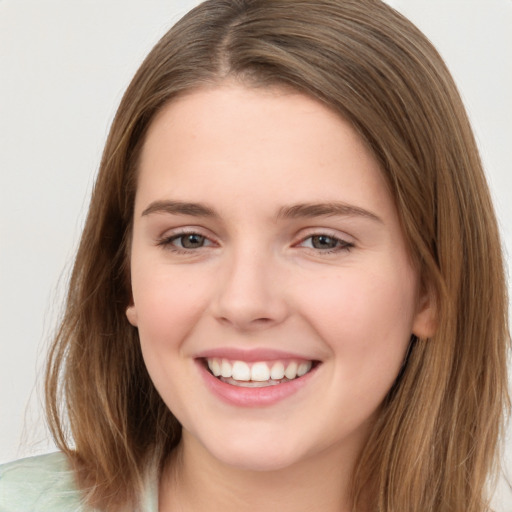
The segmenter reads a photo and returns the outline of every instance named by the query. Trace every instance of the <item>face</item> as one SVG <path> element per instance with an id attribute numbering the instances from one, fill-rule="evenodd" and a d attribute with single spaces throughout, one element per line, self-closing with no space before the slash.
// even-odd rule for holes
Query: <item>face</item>
<path id="1" fill-rule="evenodd" d="M 376 160 L 350 125 L 323 105 L 303 95 L 280 90 L 262 90 L 229 84 L 198 90 L 169 103 L 152 123 L 142 152 L 136 196 L 131 257 L 133 304 L 126 310 L 129 321 L 138 328 L 145 362 L 154 383 L 166 404 L 183 425 L 184 442 L 198 445 L 216 460 L 232 466 L 262 470 L 279 469 L 329 453 L 339 457 L 358 450 L 367 437 L 370 423 L 401 368 L 411 335 L 426 336 L 431 315 L 418 288 L 418 277 L 411 264 L 395 207 Z"/>

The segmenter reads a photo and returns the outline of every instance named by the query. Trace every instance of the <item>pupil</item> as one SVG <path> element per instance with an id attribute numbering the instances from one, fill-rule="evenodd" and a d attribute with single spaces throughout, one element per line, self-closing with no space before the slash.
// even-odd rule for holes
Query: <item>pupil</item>
<path id="1" fill-rule="evenodd" d="M 337 244 L 337 240 L 331 237 L 324 235 L 318 235 L 312 237 L 312 244 L 314 248 L 321 249 L 326 249 L 335 248 Z"/>
<path id="2" fill-rule="evenodd" d="M 191 235 L 187 235 L 182 238 L 182 246 L 185 248 L 195 248 L 200 247 L 203 245 L 204 241 L 204 237 L 200 235 L 194 234 L 189 234 Z"/>

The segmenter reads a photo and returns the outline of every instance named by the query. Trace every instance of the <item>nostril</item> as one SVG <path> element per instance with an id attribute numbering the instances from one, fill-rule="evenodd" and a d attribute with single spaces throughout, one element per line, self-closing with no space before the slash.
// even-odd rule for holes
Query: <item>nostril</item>
<path id="1" fill-rule="evenodd" d="M 221 324 L 234 327 L 238 329 L 243 329 L 268 326 L 275 322 L 272 318 L 266 317 L 261 317 L 257 318 L 249 319 L 238 317 L 232 316 L 234 317 L 219 316 L 218 320 Z"/>

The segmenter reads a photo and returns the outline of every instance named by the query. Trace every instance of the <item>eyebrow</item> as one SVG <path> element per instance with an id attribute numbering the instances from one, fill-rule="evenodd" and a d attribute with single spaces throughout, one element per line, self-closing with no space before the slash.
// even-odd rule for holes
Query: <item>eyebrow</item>
<path id="1" fill-rule="evenodd" d="M 196 217 L 208 217 L 217 218 L 218 214 L 211 208 L 203 204 L 199 203 L 161 200 L 153 202 L 142 212 L 141 217 L 155 213 L 164 213 L 176 215 L 184 215 Z"/>
<path id="2" fill-rule="evenodd" d="M 277 214 L 277 219 L 286 218 L 311 218 L 325 216 L 335 216 L 362 217 L 382 223 L 382 219 L 372 212 L 368 210 L 341 202 L 329 202 L 327 203 L 304 203 L 282 207 Z"/>
<path id="3" fill-rule="evenodd" d="M 334 216 L 361 217 L 382 223 L 382 219 L 372 212 L 368 210 L 341 202 L 330 202 L 326 203 L 301 203 L 280 208 L 276 216 L 276 220 L 285 219 L 309 218 Z M 175 215 L 183 215 L 195 217 L 200 217 L 219 218 L 219 216 L 213 208 L 201 203 L 188 202 L 169 200 L 161 200 L 152 202 L 142 213 L 141 216 L 145 216 L 156 213 L 165 213 Z"/>

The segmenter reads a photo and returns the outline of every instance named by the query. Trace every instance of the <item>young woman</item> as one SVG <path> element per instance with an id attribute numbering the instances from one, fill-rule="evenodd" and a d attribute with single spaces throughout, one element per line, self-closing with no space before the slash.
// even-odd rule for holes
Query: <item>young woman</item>
<path id="1" fill-rule="evenodd" d="M 436 51 L 411 23 L 377 0 L 210 0 L 195 8 L 162 38 L 141 66 L 123 98 L 108 139 L 71 280 L 64 320 L 49 356 L 46 391 L 49 424 L 62 453 L 15 462 L 0 469 L 1 510 L 302 511 L 412 512 L 487 511 L 487 481 L 495 470 L 498 441 L 508 401 L 506 375 L 508 338 L 505 281 L 497 226 L 473 136 L 454 83 Z"/>

